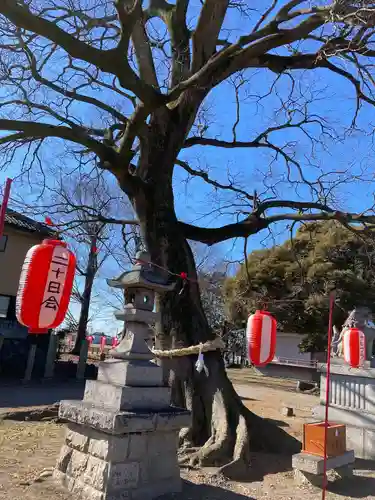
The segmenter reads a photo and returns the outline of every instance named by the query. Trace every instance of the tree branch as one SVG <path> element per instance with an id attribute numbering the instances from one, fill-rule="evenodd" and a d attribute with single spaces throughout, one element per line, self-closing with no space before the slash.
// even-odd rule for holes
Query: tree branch
<path id="1" fill-rule="evenodd" d="M 136 7 L 138 11 L 137 19 L 132 30 L 132 39 L 135 51 L 138 66 L 141 79 L 151 86 L 155 88 L 159 87 L 149 40 L 145 27 L 145 20 L 142 8 L 141 2 L 139 2 Z M 123 4 L 131 2 L 133 0 L 122 0 Z M 120 2 L 118 2 L 118 10 Z"/>
<path id="2" fill-rule="evenodd" d="M 135 13 L 127 18 L 126 23 L 126 33 L 123 26 L 122 36 L 120 43 L 115 49 L 105 50 L 98 49 L 76 38 L 62 29 L 55 23 L 49 21 L 39 16 L 33 14 L 25 4 L 21 5 L 13 0 L 1 0 L 0 5 L 0 14 L 4 15 L 9 21 L 18 27 L 42 36 L 64 49 L 71 57 L 84 61 L 97 67 L 102 71 L 115 75 L 118 79 L 122 87 L 129 89 L 145 103 L 156 105 L 164 103 L 166 98 L 151 86 L 137 76 L 131 68 L 124 52 L 124 40 L 127 36 L 127 44 L 136 19 Z M 136 12 L 134 8 L 132 12 Z"/>
<path id="3" fill-rule="evenodd" d="M 92 105 L 107 112 L 113 116 L 118 120 L 126 124 L 127 119 L 124 115 L 112 107 L 97 99 L 91 96 L 84 95 L 77 92 L 66 89 L 43 77 L 38 71 L 36 58 L 28 47 L 24 45 L 23 49 L 26 53 L 30 63 L 30 67 L 31 73 L 34 79 L 38 82 L 56 92 L 68 98 L 69 98 Z"/>
<path id="4" fill-rule="evenodd" d="M 203 5 L 197 25 L 192 38 L 193 44 L 193 51 L 192 72 L 194 73 L 203 67 L 215 52 L 217 42 L 229 4 L 229 0 L 206 0 Z"/>
<path id="5" fill-rule="evenodd" d="M 191 167 L 188 163 L 182 160 L 177 159 L 176 164 L 182 167 L 189 175 L 202 178 L 205 182 L 213 186 L 217 189 L 229 190 L 234 192 L 243 196 L 250 201 L 253 201 L 254 198 L 253 195 L 250 195 L 245 191 L 239 188 L 237 188 L 231 184 L 223 184 L 219 182 L 209 178 L 207 172 L 196 170 Z"/>
<path id="6" fill-rule="evenodd" d="M 210 246 L 214 244 L 235 238 L 241 237 L 245 238 L 260 231 L 268 226 L 267 222 L 264 219 L 251 216 L 243 221 L 236 223 L 230 224 L 217 228 L 208 228 L 200 227 L 179 221 L 179 226 L 185 237 L 189 240 L 201 242 Z"/>
<path id="7" fill-rule="evenodd" d="M 171 82 L 172 88 L 183 80 L 188 77 L 190 69 L 190 61 L 191 57 L 190 50 L 190 31 L 187 26 L 187 11 L 189 3 L 189 0 L 177 0 L 174 8 L 171 14 L 170 20 L 168 24 L 171 38 L 172 48 L 172 71 Z"/>
<path id="8" fill-rule="evenodd" d="M 43 123 L 32 122 L 16 120 L 0 119 L 0 130 L 9 131 L 16 131 L 19 133 L 6 136 L 0 138 L 0 144 L 4 144 L 15 140 L 15 136 L 18 136 L 18 139 L 32 140 L 37 139 L 44 139 L 49 137 L 53 137 L 67 140 L 81 145 L 92 150 L 104 161 L 114 161 L 116 152 L 87 135 L 84 129 L 78 126 L 71 128 L 64 126 L 60 126 Z"/>
<path id="9" fill-rule="evenodd" d="M 300 202 L 288 201 L 271 201 L 263 204 L 263 208 L 259 209 L 240 222 L 226 225 L 218 228 L 205 228 L 196 226 L 179 221 L 179 226 L 187 239 L 200 242 L 211 245 L 231 239 L 240 237 L 244 238 L 256 234 L 276 222 L 282 222 L 289 221 L 302 222 L 336 220 L 344 225 L 349 225 L 368 224 L 372 226 L 368 230 L 372 229 L 375 224 L 375 215 L 370 215 L 351 213 L 346 213 L 338 211 L 319 203 Z M 265 210 L 265 205 L 269 208 L 283 207 L 287 207 L 299 209 L 299 212 L 291 213 L 278 214 L 267 217 L 261 217 L 259 214 Z M 303 213 L 304 210 L 321 208 L 322 207 L 328 210 L 315 213 Z"/>
<path id="10" fill-rule="evenodd" d="M 0 4 L 0 13 L 4 15 L 8 20 L 18 27 L 42 36 L 60 46 L 73 57 L 87 62 L 96 66 L 106 73 L 117 74 L 118 70 L 116 67 L 113 57 L 116 53 L 115 49 L 104 51 L 91 46 L 77 39 L 68 33 L 61 29 L 58 25 L 32 13 L 26 5 L 13 0 L 2 0 Z"/>

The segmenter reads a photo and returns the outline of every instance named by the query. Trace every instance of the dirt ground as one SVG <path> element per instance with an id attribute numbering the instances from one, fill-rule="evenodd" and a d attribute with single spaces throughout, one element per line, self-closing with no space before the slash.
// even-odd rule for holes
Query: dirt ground
<path id="1" fill-rule="evenodd" d="M 69 500 L 71 496 L 54 484 L 49 474 L 54 464 L 63 440 L 64 426 L 50 422 L 21 422 L 0 420 L 0 500 Z M 297 485 L 294 481 L 290 457 L 253 454 L 247 482 L 230 482 L 212 475 L 214 470 L 189 471 L 184 468 L 181 472 L 184 482 L 183 494 L 167 497 L 181 500 L 239 500 L 243 499 L 270 500 L 319 500 L 322 492 L 314 487 Z M 296 393 L 294 382 L 257 377 L 248 370 L 234 370 L 229 372 L 238 392 L 247 406 L 258 414 L 273 420 L 291 434 L 301 438 L 302 423 L 310 420 L 311 408 L 318 403 L 318 397 Z M 330 483 L 327 500 L 375 499 L 375 463 L 357 461 L 354 479 L 341 480 Z M 280 412 L 282 406 L 294 407 L 295 417 L 283 417 Z M 2 412 L 10 410 L 3 405 Z M 0 400 L 3 391 L 0 387 Z"/>

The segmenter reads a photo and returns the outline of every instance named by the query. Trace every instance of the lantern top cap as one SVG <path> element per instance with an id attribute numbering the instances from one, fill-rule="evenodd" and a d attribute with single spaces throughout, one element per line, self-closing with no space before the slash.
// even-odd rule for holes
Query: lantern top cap
<path id="1" fill-rule="evenodd" d="M 123 273 L 117 278 L 107 280 L 108 285 L 114 288 L 130 289 L 133 288 L 145 288 L 160 293 L 173 290 L 175 283 L 169 281 L 169 277 L 167 273 L 162 270 L 157 269 L 150 261 L 150 255 L 144 251 L 139 251 L 136 255 L 136 260 L 131 270 Z"/>
<path id="2" fill-rule="evenodd" d="M 44 239 L 42 243 L 43 244 L 55 246 L 60 246 L 67 247 L 67 243 L 61 240 L 55 239 Z"/>
<path id="3" fill-rule="evenodd" d="M 262 314 L 270 316 L 272 316 L 272 314 L 268 311 L 259 309 L 257 310 L 256 310 L 254 314 Z"/>

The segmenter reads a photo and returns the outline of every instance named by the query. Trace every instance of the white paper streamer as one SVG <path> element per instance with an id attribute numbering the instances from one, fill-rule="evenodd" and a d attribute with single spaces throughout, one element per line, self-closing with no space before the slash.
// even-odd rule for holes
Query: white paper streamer
<path id="1" fill-rule="evenodd" d="M 209 377 L 209 373 L 208 369 L 205 364 L 204 360 L 204 356 L 202 350 L 202 344 L 200 344 L 200 347 L 197 362 L 196 360 L 195 367 L 199 374 L 200 373 L 201 373 L 203 369 L 207 377 L 208 375 Z"/>

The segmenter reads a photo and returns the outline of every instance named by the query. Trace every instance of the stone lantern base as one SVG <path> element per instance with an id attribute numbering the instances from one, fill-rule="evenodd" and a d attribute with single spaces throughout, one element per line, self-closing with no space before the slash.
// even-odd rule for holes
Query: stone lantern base
<path id="1" fill-rule="evenodd" d="M 59 412 L 60 418 L 69 422 L 63 447 L 55 469 L 55 477 L 77 498 L 91 500 L 150 500 L 168 493 L 178 493 L 181 489 L 180 473 L 177 459 L 178 435 L 181 428 L 191 426 L 191 412 L 170 406 L 170 388 L 162 386 L 162 369 L 153 362 L 141 360 L 133 360 L 129 361 L 110 359 L 99 364 L 98 381 L 87 380 L 83 401 L 61 401 Z"/>
<path id="2" fill-rule="evenodd" d="M 177 459 L 178 433 L 181 428 L 190 426 L 190 412 L 173 408 L 168 411 L 153 413 L 111 411 L 83 401 L 62 401 L 59 416 L 69 421 L 64 444 L 55 469 L 55 477 L 73 494 L 80 498 L 90 500 L 150 500 L 167 493 L 177 493 L 181 491 L 181 480 Z"/>

